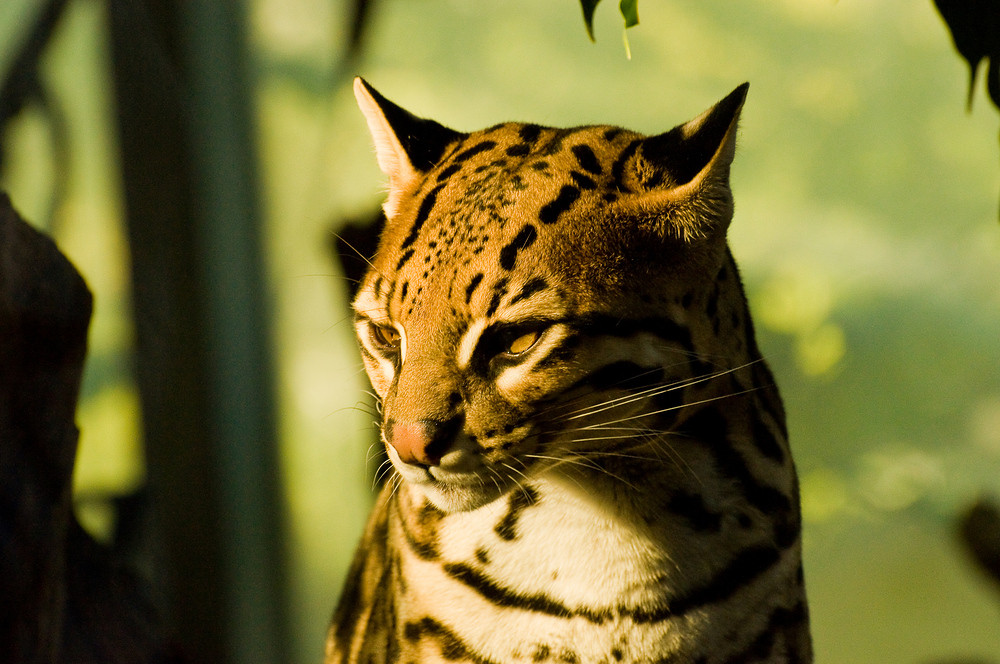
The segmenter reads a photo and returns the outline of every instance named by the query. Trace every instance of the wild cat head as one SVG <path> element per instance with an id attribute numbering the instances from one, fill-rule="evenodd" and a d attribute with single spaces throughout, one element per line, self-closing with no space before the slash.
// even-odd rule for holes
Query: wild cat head
<path id="1" fill-rule="evenodd" d="M 354 303 L 356 327 L 367 371 L 382 404 L 382 438 L 401 479 L 420 487 L 441 510 L 475 509 L 536 475 L 610 448 L 642 444 L 653 419 L 660 430 L 688 396 L 688 386 L 706 371 L 704 356 L 716 355 L 705 305 L 727 265 L 725 234 L 733 212 L 728 173 L 734 152 L 737 119 L 748 87 L 744 85 L 698 117 L 663 134 L 647 136 L 612 126 L 561 128 L 508 122 L 466 134 L 409 114 L 357 78 L 354 90 L 373 137 L 380 167 L 390 179 L 381 243 Z"/>

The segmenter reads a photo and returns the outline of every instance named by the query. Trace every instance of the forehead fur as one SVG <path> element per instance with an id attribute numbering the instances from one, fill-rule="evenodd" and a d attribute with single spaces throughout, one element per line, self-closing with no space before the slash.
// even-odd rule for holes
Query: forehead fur
<path id="1" fill-rule="evenodd" d="M 634 186 L 625 175 L 635 169 L 625 169 L 641 136 L 612 127 L 546 128 L 535 125 L 507 123 L 474 133 L 454 145 L 413 191 L 401 199 L 399 209 L 386 228 L 375 264 L 380 275 L 394 275 L 399 290 L 394 295 L 406 311 L 423 307 L 430 294 L 452 298 L 456 287 L 466 288 L 479 273 L 493 282 L 511 273 L 571 270 L 570 262 L 557 260 L 561 255 L 573 256 L 573 271 L 586 270 L 588 255 L 596 260 L 623 241 L 608 224 L 609 211 L 620 195 Z"/>

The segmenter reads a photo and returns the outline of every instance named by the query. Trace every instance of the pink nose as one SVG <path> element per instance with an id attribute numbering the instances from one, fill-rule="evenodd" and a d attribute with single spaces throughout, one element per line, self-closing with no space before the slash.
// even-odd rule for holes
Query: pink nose
<path id="1" fill-rule="evenodd" d="M 391 420 L 387 423 L 386 432 L 388 441 L 396 451 L 401 461 L 405 463 L 427 466 L 436 466 L 449 448 L 456 429 L 457 419 L 446 422 L 427 420 L 421 420 L 414 422 L 400 422 Z"/>

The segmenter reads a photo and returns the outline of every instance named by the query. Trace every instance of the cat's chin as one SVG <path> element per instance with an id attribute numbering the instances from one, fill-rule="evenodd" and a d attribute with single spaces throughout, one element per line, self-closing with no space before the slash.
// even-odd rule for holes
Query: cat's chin
<path id="1" fill-rule="evenodd" d="M 475 510 L 496 500 L 508 492 L 509 487 L 498 486 L 491 484 L 487 486 L 478 483 L 474 486 L 467 486 L 438 482 L 432 482 L 414 485 L 418 491 L 426 497 L 429 502 L 444 513 L 467 512 Z"/>

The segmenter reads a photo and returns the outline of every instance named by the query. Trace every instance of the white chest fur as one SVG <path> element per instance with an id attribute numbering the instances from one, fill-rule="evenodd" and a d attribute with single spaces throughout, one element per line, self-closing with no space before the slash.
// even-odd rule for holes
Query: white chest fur
<path id="1" fill-rule="evenodd" d="M 649 530 L 608 509 L 569 480 L 554 478 L 535 481 L 536 502 L 514 514 L 508 500 L 499 500 L 474 511 L 444 516 L 437 530 L 438 559 L 428 560 L 412 555 L 401 556 L 406 590 L 400 606 L 402 620 L 417 620 L 430 613 L 472 649 L 500 661 L 532 661 L 540 652 L 569 653 L 579 662 L 605 660 L 610 652 L 669 652 L 678 650 L 680 626 L 674 621 L 636 621 L 633 614 L 659 604 L 669 594 L 676 567 L 664 542 L 654 539 Z"/>

